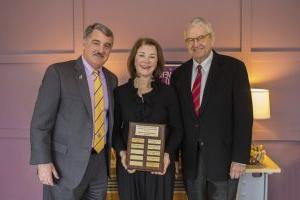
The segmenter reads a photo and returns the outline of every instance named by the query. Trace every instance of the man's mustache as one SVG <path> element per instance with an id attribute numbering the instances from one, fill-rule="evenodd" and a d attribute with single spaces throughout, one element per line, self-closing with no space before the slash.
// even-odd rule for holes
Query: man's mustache
<path id="1" fill-rule="evenodd" d="M 93 55 L 101 57 L 105 57 L 104 56 L 103 54 L 99 52 L 95 52 Z"/>

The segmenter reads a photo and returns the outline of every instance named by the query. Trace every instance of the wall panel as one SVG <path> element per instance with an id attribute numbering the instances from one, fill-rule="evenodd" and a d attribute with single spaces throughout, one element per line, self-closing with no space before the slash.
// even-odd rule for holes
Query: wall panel
<path id="1" fill-rule="evenodd" d="M 32 114 L 34 105 L 38 90 L 40 84 L 45 70 L 48 64 L 39 64 L 26 63 L 22 64 L 0 64 L 0 78 L 1 82 L 0 89 L 1 93 L 0 106 L 1 111 L 0 114 L 0 129 L 28 129 Z"/>
<path id="2" fill-rule="evenodd" d="M 278 0 L 253 0 L 252 7 L 253 5 L 252 16 L 252 28 L 253 33 L 252 42 L 252 47 L 251 45 L 253 51 L 300 51 L 300 32 L 299 19 L 300 15 L 299 11 L 300 5 L 300 1 L 296 0 L 288 0 L 284 1 Z"/>
<path id="3" fill-rule="evenodd" d="M 1 177 L 0 184 L 0 199 L 7 200 L 18 200 L 22 199 L 31 200 L 42 200 L 42 188 L 38 180 L 36 173 L 36 168 L 29 165 L 29 155 L 30 149 L 28 144 L 30 140 L 19 138 L 6 138 L 0 137 L 0 161 L 1 165 L 0 176 Z"/>
<path id="4" fill-rule="evenodd" d="M 28 0 L 30 1 L 14 0 L 3 0 L 1 4 L 0 21 L 2 30 L 6 30 L 0 32 L 0 54 L 18 54 L 47 53 L 74 52 L 74 22 L 73 13 L 74 11 L 73 0 L 59 1 L 61 0 L 48 1 Z"/>
<path id="5" fill-rule="evenodd" d="M 300 81 L 299 77 L 300 73 L 300 61 L 283 59 L 280 61 L 275 62 L 271 60 L 252 60 L 252 69 L 250 73 L 250 78 L 252 83 L 252 87 L 262 87 L 270 90 L 271 114 L 271 119 L 265 120 L 256 120 L 254 128 L 255 138 L 275 140 L 290 140 L 300 141 L 300 126 L 299 122 L 300 116 L 300 107 L 298 106 L 300 101 L 299 89 Z"/>
<path id="6" fill-rule="evenodd" d="M 93 0 L 89 1 L 84 1 L 84 26 L 98 20 L 111 27 L 116 36 L 115 43 L 115 49 L 130 49 L 136 39 L 143 36 L 148 36 L 157 39 L 167 51 L 185 51 L 183 40 L 183 29 L 187 21 L 196 16 L 204 16 L 212 22 L 218 35 L 216 43 L 218 48 L 233 49 L 240 49 L 241 17 L 241 5 L 240 0 L 221 1 L 217 0 L 193 0 L 185 2 L 178 0 L 172 0 L 158 1 L 160 0 L 146 1 L 134 0 L 129 3 L 124 1 L 115 2 L 111 1 L 106 2 L 104 7 L 103 2 Z"/>
<path id="7" fill-rule="evenodd" d="M 267 153 L 272 156 L 272 157 L 280 166 L 283 171 L 279 174 L 273 174 L 269 176 L 269 186 L 268 199 L 273 200 L 284 200 L 282 199 L 291 200 L 298 200 L 300 196 L 300 192 L 298 188 L 300 181 L 299 176 L 300 178 L 300 173 L 299 169 L 300 165 L 300 142 L 283 142 L 265 141 L 263 143 L 267 149 Z"/>
<path id="8" fill-rule="evenodd" d="M 286 199 L 295 200 L 299 198 L 300 194 L 295 185 L 299 185 L 300 176 L 299 171 L 300 112 L 299 105 L 300 95 L 298 91 L 300 87 L 300 27 L 298 21 L 300 14 L 298 10 L 300 5 L 298 0 L 230 0 L 225 2 L 218 0 L 192 0 L 188 1 L 174 0 L 159 0 L 147 1 L 133 0 L 129 2 L 117 1 L 75 0 L 58 0 L 46 1 L 30 0 L 26 1 L 18 0 L 2 0 L 0 8 L 0 22 L 2 29 L 0 33 L 0 160 L 2 166 L 0 173 L 0 198 L 13 200 L 24 199 L 40 200 L 42 195 L 41 185 L 38 183 L 34 167 L 29 166 L 29 125 L 37 93 L 46 67 L 52 63 L 76 58 L 81 54 L 82 46 L 82 33 L 85 27 L 91 23 L 99 21 L 111 27 L 115 35 L 115 43 L 113 51 L 106 66 L 119 76 L 120 83 L 126 82 L 128 78 L 126 63 L 129 50 L 137 38 L 143 36 L 149 36 L 158 40 L 164 49 L 166 60 L 171 61 L 183 61 L 189 58 L 183 43 L 183 29 L 186 22 L 194 16 L 203 16 L 213 23 L 216 34 L 216 49 L 224 53 L 241 59 L 246 63 L 252 87 L 271 89 L 271 119 L 255 121 L 253 130 L 255 143 L 265 143 L 268 154 L 282 167 L 282 173 L 270 176 L 269 186 L 269 199 L 276 200 Z"/>

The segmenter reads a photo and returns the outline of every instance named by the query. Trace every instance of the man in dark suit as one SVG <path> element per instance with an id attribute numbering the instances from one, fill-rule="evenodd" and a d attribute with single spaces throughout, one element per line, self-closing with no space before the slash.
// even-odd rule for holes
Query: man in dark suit
<path id="1" fill-rule="evenodd" d="M 171 83 L 176 89 L 180 102 L 184 131 L 184 135 L 182 143 L 182 154 L 183 174 L 189 200 L 200 200 L 207 199 L 220 200 L 235 199 L 237 188 L 239 178 L 244 171 L 249 159 L 253 120 L 250 88 L 246 68 L 244 63 L 234 58 L 216 53 L 213 49 L 214 41 L 214 33 L 211 24 L 202 18 L 198 17 L 190 21 L 184 32 L 185 41 L 188 51 L 192 58 L 176 69 L 172 76 Z"/>
<path id="2" fill-rule="evenodd" d="M 68 200 L 83 199 L 106 199 L 106 194 L 107 178 L 109 174 L 110 153 L 111 145 L 111 136 L 113 124 L 113 109 L 114 104 L 113 97 L 113 90 L 117 85 L 117 77 L 102 65 L 108 60 L 113 44 L 113 34 L 111 30 L 103 24 L 96 23 L 88 26 L 84 33 L 83 52 L 82 56 L 76 60 L 53 64 L 47 70 L 45 74 L 40 88 L 31 123 L 31 165 L 37 165 L 38 176 L 43 186 L 43 199 L 53 199 L 57 200 L 64 199 Z"/>

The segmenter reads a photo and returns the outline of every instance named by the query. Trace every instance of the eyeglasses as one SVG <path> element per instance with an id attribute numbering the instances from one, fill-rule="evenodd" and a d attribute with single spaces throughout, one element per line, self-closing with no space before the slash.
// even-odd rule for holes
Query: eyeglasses
<path id="1" fill-rule="evenodd" d="M 208 34 L 197 36 L 199 37 L 191 38 L 186 38 L 185 41 L 188 45 L 194 44 L 194 42 L 198 42 L 196 43 L 200 42 L 204 42 L 207 37 L 208 36 L 212 34 L 210 33 L 206 33 Z"/>

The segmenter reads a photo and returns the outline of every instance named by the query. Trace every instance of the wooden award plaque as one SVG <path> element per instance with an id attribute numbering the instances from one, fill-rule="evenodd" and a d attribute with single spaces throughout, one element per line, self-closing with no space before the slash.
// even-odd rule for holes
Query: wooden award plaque
<path id="1" fill-rule="evenodd" d="M 141 123 L 129 122 L 129 131 L 128 140 L 126 162 L 127 160 L 128 169 L 134 169 L 144 171 L 152 171 L 163 172 L 164 162 L 165 134 L 165 124 L 155 124 Z"/>

